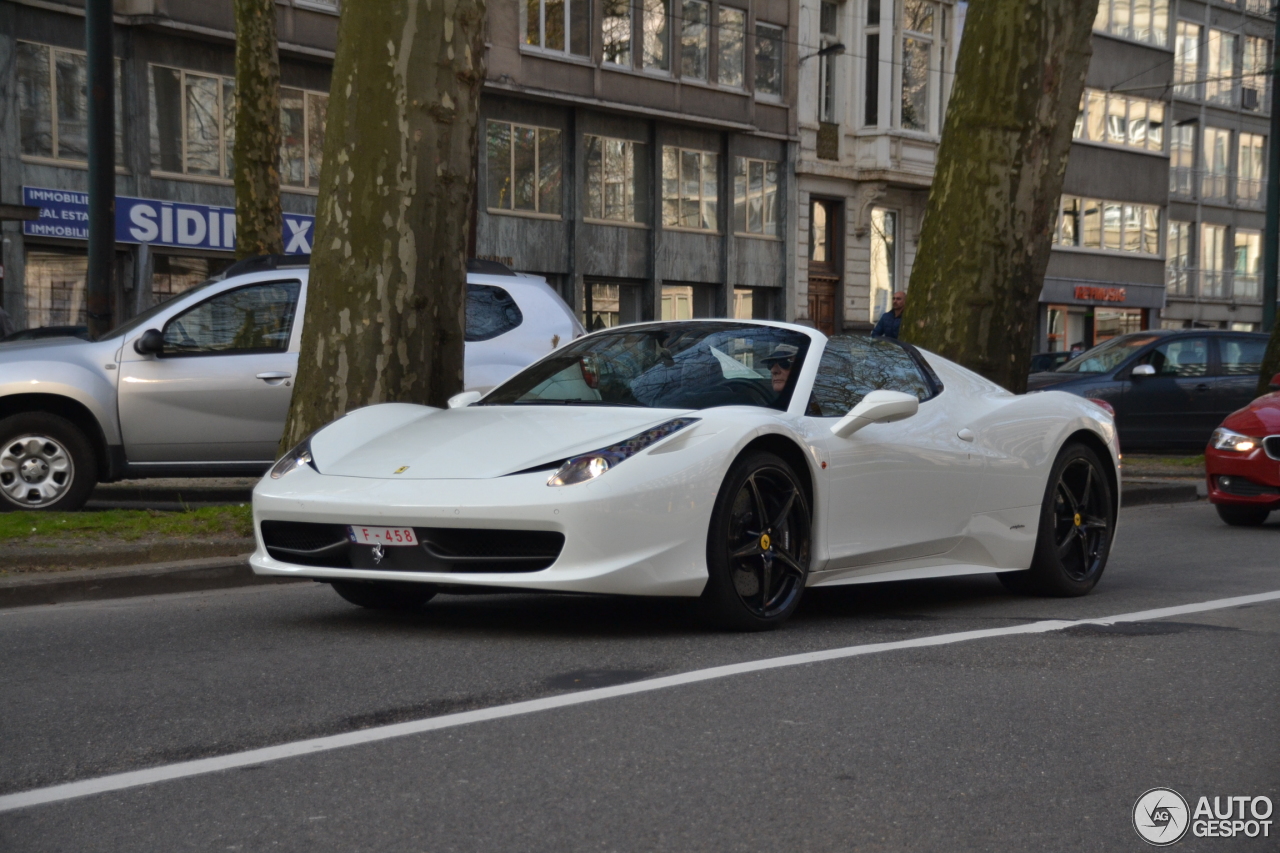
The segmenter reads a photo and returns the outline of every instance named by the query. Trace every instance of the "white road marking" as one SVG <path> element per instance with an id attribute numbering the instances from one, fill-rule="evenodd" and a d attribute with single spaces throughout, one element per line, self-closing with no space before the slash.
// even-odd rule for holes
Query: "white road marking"
<path id="1" fill-rule="evenodd" d="M 867 644 L 737 663 L 624 684 L 372 728 L 225 755 L 116 774 L 0 796 L 0 813 L 19 809 L 280 760 L 485 721 L 501 719 L 624 696 L 633 695 L 743 674 L 899 650 L 945 645 L 988 638 L 1059 631 L 1078 626 L 1145 621 L 1280 600 L 1280 590 L 1268 592 L 1084 620 L 1049 620 L 1019 625 L 922 637 L 887 643 Z"/>

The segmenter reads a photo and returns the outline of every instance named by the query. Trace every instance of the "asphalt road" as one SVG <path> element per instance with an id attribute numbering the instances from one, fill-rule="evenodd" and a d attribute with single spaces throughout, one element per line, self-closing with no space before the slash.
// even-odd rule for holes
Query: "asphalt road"
<path id="1" fill-rule="evenodd" d="M 0 813 L 0 850 L 601 851 L 1146 850 L 1130 824 L 1133 803 L 1148 788 L 1167 785 L 1188 798 L 1265 795 L 1280 806 L 1280 600 L 1165 618 L 918 646 L 742 674 L 462 725 Z M 763 635 L 725 635 L 701 629 L 686 602 L 536 595 L 440 596 L 417 614 L 379 614 L 350 607 L 323 585 L 297 585 L 0 611 L 0 795 L 146 768 L 778 656 L 1024 625 L 1047 619 L 1089 619 L 1280 590 L 1280 517 L 1262 529 L 1227 529 L 1204 503 L 1127 509 L 1110 567 L 1094 594 L 1079 600 L 1012 597 L 991 576 L 812 591 L 785 630 Z M 1266 839 L 1185 837 L 1176 850 L 1280 850 L 1280 810 Z"/>

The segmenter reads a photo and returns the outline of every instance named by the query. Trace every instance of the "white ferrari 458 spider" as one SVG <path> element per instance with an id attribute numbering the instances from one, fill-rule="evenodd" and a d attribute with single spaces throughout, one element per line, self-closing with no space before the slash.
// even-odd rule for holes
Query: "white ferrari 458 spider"
<path id="1" fill-rule="evenodd" d="M 742 629 L 775 627 L 794 612 L 806 587 L 996 572 L 1010 589 L 1058 596 L 1084 595 L 1098 582 L 1114 538 L 1119 496 L 1119 455 L 1113 416 L 1090 400 L 1056 391 L 1020 397 L 941 357 L 887 339 L 835 336 L 779 322 L 698 320 L 639 324 L 603 330 L 564 345 L 485 395 L 461 393 L 445 409 L 388 403 L 354 411 L 318 431 L 284 456 L 254 490 L 255 573 L 325 580 L 347 601 L 373 608 L 417 607 L 438 592 L 468 587 L 696 597 L 717 624 Z"/>

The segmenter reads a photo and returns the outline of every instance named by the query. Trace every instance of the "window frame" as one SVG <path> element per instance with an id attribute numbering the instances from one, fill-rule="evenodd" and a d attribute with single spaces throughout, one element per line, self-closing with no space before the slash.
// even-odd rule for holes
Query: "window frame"
<path id="1" fill-rule="evenodd" d="M 664 144 L 662 148 L 662 160 L 663 174 L 661 182 L 662 214 L 662 229 L 667 230 L 709 234 L 720 234 L 720 197 L 721 173 L 718 152 Z M 715 198 L 710 200 L 715 212 L 713 227 L 694 227 L 681 224 L 685 201 L 697 201 L 700 221 L 706 221 L 708 200 L 705 194 L 706 161 L 709 156 L 714 160 L 713 173 L 715 177 Z M 683 174 L 684 154 L 695 154 L 698 158 L 698 181 L 699 193 L 696 200 L 685 196 L 684 191 L 687 184 Z M 674 199 L 669 198 L 666 191 L 666 179 L 665 175 L 668 152 L 674 152 L 676 164 L 676 195 Z M 676 203 L 676 224 L 667 223 L 666 204 L 673 199 Z"/>
<path id="2" fill-rule="evenodd" d="M 715 7 L 716 18 L 715 29 L 716 34 L 715 49 L 716 68 L 715 81 L 716 85 L 737 92 L 746 91 L 747 78 L 747 30 L 749 18 L 747 9 L 718 3 Z M 725 82 L 723 78 L 724 36 L 726 30 L 738 33 L 739 37 L 737 48 L 740 53 L 739 63 L 741 78 L 738 83 Z M 724 20 L 726 13 L 735 13 L 741 15 L 741 29 L 728 26 Z"/>
<path id="3" fill-rule="evenodd" d="M 1082 196 L 1063 192 L 1058 201 L 1058 211 L 1051 239 L 1053 250 L 1157 258 L 1161 257 L 1164 244 L 1167 215 L 1160 206 L 1133 202 Z M 1098 246 L 1086 245 L 1086 218 L 1092 210 L 1098 217 Z M 1069 205 L 1073 201 L 1079 205 L 1075 209 L 1077 219 L 1073 229 L 1072 242 L 1065 242 Z M 1131 221 L 1137 221 L 1136 251 L 1126 249 L 1131 229 L 1125 226 Z M 1145 251 L 1149 234 L 1155 236 L 1154 251 Z M 1149 217 L 1154 214 L 1155 222 L 1148 227 Z M 1108 226 L 1113 219 L 1117 224 L 1114 230 Z M 1108 244 L 1114 234 L 1114 246 Z"/>
<path id="4" fill-rule="evenodd" d="M 158 358 L 193 358 L 274 354 L 287 353 L 291 351 L 300 326 L 297 315 L 299 304 L 303 301 L 302 282 L 298 279 L 280 279 L 249 283 L 210 294 L 168 318 L 160 329 L 163 340 L 172 324 L 210 302 L 244 290 L 275 285 L 293 285 L 297 288 L 289 321 L 289 327 L 283 348 L 259 348 L 197 352 L 169 352 L 162 347 L 161 351 L 154 354 Z"/>
<path id="5" fill-rule="evenodd" d="M 781 227 L 782 210 L 779 196 L 782 190 L 783 179 L 781 161 L 734 155 L 734 161 L 734 191 L 731 229 L 734 236 L 757 239 L 782 240 Z M 761 200 L 761 232 L 750 231 L 750 207 L 753 194 L 751 190 L 751 164 L 760 164 L 762 177 L 760 193 L 757 197 Z M 769 166 L 774 166 L 775 181 L 773 188 L 773 218 L 774 234 L 769 234 L 766 229 L 768 207 L 764 200 L 769 197 L 768 186 Z M 743 165 L 743 217 L 744 229 L 739 231 L 737 223 L 739 163 Z"/>
<path id="6" fill-rule="evenodd" d="M 563 26 L 564 48 L 554 48 L 546 46 L 548 0 L 538 0 L 538 26 L 539 42 L 535 44 L 528 41 L 529 33 L 529 3 L 525 0 L 519 3 L 519 47 L 522 52 L 531 52 L 558 58 L 566 58 L 581 62 L 590 62 L 592 55 L 591 35 L 593 30 L 591 20 L 593 3 L 588 0 L 563 0 Z M 585 7 L 586 22 L 585 27 L 586 49 L 584 54 L 573 51 L 573 10 L 580 6 Z"/>
<path id="7" fill-rule="evenodd" d="M 234 177 L 227 167 L 230 160 L 229 148 L 234 145 L 233 139 L 229 139 L 227 132 L 225 94 L 228 81 L 234 93 L 235 77 L 200 71 L 195 71 L 159 63 L 148 63 L 148 109 L 153 110 L 159 106 L 154 101 L 155 88 L 153 71 L 157 68 L 179 73 L 178 90 L 180 94 L 180 158 L 183 171 L 175 172 L 154 166 L 150 131 L 156 120 L 155 114 L 148 117 L 148 159 L 151 175 L 175 179 L 231 185 Z M 217 81 L 218 122 L 219 136 L 218 151 L 219 175 L 203 175 L 188 172 L 188 129 L 187 78 L 189 74 Z"/>
<path id="8" fill-rule="evenodd" d="M 702 83 L 711 83 L 712 32 L 716 29 L 712 22 L 712 3 L 708 0 L 681 0 L 680 29 L 680 49 L 679 76 L 682 81 L 696 81 Z M 701 60 L 705 73 L 701 76 L 685 72 L 687 50 L 692 46 L 696 52 L 700 48 Z M 695 21 L 687 16 L 687 10 L 692 4 L 703 8 L 704 16 L 703 21 Z M 699 39 L 695 28 L 701 26 L 700 45 L 696 43 Z"/>
<path id="9" fill-rule="evenodd" d="M 310 166 L 312 154 L 311 120 L 313 111 L 313 101 L 318 98 L 323 98 L 325 103 L 326 128 L 329 93 L 290 86 L 279 86 L 282 103 L 284 90 L 301 92 L 303 105 L 303 185 L 285 183 L 283 164 L 284 135 L 283 121 L 281 129 L 281 141 L 280 186 L 282 191 L 299 192 L 310 194 L 318 194 L 320 175 L 312 179 Z"/>
<path id="10" fill-rule="evenodd" d="M 489 214 L 553 220 L 562 220 L 564 216 L 564 130 L 557 128 L 530 124 L 498 118 L 485 117 L 484 122 L 484 133 L 481 142 L 485 149 L 485 184 L 484 191 L 485 211 Z M 508 208 L 494 207 L 489 204 L 489 195 L 493 174 L 489 164 L 488 143 L 490 125 L 505 125 L 508 133 L 508 174 L 510 181 L 510 197 L 512 206 Z M 534 210 L 514 208 L 516 177 L 516 146 L 511 143 L 517 127 L 533 131 L 534 146 L 533 185 Z M 559 188 L 558 213 L 541 211 L 542 191 L 540 184 L 542 173 L 542 131 L 555 132 L 560 138 Z"/>
<path id="11" fill-rule="evenodd" d="M 1100 0 L 1093 27 L 1094 31 L 1113 37 L 1140 44 L 1162 48 L 1167 47 L 1169 43 L 1169 25 L 1174 15 L 1174 4 L 1168 0 L 1152 0 L 1147 5 L 1149 18 L 1148 37 L 1144 38 L 1137 35 L 1134 25 L 1134 0 Z M 1116 19 L 1115 10 L 1118 6 L 1126 10 L 1125 18 L 1128 22 L 1124 32 L 1114 31 L 1110 25 Z M 1163 13 L 1163 27 L 1157 26 L 1158 16 Z M 1159 12 L 1157 6 L 1161 7 Z"/>
<path id="12" fill-rule="evenodd" d="M 1086 87 L 1082 94 L 1080 111 L 1073 133 L 1073 142 L 1104 146 L 1112 148 L 1164 156 L 1169 135 L 1164 132 L 1168 125 L 1169 110 L 1166 102 Z M 1113 99 L 1125 103 L 1125 141 L 1118 143 L 1111 140 L 1111 135 L 1107 120 L 1112 116 L 1111 103 Z M 1132 144 L 1134 119 L 1134 108 L 1137 103 L 1145 107 L 1143 120 L 1147 126 L 1145 134 L 1146 144 L 1140 146 Z M 1151 146 L 1151 117 L 1152 107 L 1158 107 L 1161 115 L 1159 135 L 1160 142 L 1158 148 Z M 1100 127 L 1094 121 L 1094 111 L 1100 101 L 1102 110 L 1101 139 L 1092 139 L 1093 127 Z"/>
<path id="13" fill-rule="evenodd" d="M 584 222 L 591 224 L 625 227 L 646 228 L 650 227 L 646 220 L 648 211 L 637 183 L 640 166 L 638 154 L 642 156 L 646 143 L 623 138 L 585 132 L 582 136 L 583 152 L 582 209 Z M 626 162 L 626 172 L 624 187 L 630 186 L 632 219 L 609 219 L 603 217 L 607 207 L 605 189 L 607 185 L 604 166 L 605 146 L 607 142 L 623 143 L 630 156 L 624 155 Z M 600 140 L 601 150 L 600 183 L 600 217 L 592 216 L 589 207 L 590 166 L 589 161 L 591 140 Z M 637 148 L 643 149 L 637 153 Z"/>
<path id="14" fill-rule="evenodd" d="M 51 155 L 29 154 L 22 151 L 21 124 L 21 103 L 15 103 L 15 117 L 18 123 L 18 148 L 21 161 L 84 169 L 88 169 L 88 155 L 84 160 L 60 156 L 60 140 L 58 108 L 57 51 L 85 58 L 87 63 L 87 51 L 23 39 L 13 39 L 15 57 L 13 77 L 15 102 L 18 87 L 16 54 L 19 45 L 28 45 L 44 49 L 46 53 L 47 89 L 48 94 L 50 147 Z M 123 59 L 113 55 L 114 106 L 115 168 L 117 173 L 128 174 L 124 152 L 127 137 L 124 132 L 123 86 Z M 88 101 L 86 68 L 86 90 L 84 107 L 87 125 Z"/>
<path id="15" fill-rule="evenodd" d="M 752 88 L 755 98 L 768 102 L 781 102 L 785 95 L 786 81 L 786 28 L 782 25 L 770 23 L 756 19 L 755 24 L 752 54 L 753 63 Z M 773 44 L 776 54 L 774 66 L 776 70 L 776 91 L 761 88 L 762 42 L 769 42 Z M 762 28 L 776 31 L 776 36 L 761 35 Z"/>

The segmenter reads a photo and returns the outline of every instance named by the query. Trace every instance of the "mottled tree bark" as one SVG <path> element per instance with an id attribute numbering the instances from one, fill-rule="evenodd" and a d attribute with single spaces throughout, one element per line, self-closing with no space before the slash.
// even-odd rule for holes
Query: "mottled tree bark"
<path id="1" fill-rule="evenodd" d="M 233 151 L 233 176 L 236 200 L 236 258 L 283 252 L 283 229 L 280 195 L 279 163 L 281 139 L 279 95 L 279 68 L 275 0 L 234 0 L 236 27 L 236 80 L 235 137 Z"/>
<path id="2" fill-rule="evenodd" d="M 298 375 L 281 449 L 349 410 L 380 402 L 408 402 L 440 406 L 462 389 L 466 263 L 471 199 L 474 193 L 479 97 L 484 75 L 484 0 L 389 0 L 376 6 L 343 3 L 328 113 L 315 237 Z"/>
<path id="3" fill-rule="evenodd" d="M 1272 378 L 1280 373 L 1280 320 L 1278 320 L 1273 327 L 1263 362 L 1257 390 L 1258 396 L 1270 393 L 1270 383 Z"/>
<path id="4" fill-rule="evenodd" d="M 1091 34 L 1098 0 L 987 0 L 970 6 L 934 178 L 912 274 L 901 337 L 955 361 L 1018 393 L 1025 390 L 1038 306 L 1075 121 L 1091 54 Z"/>

